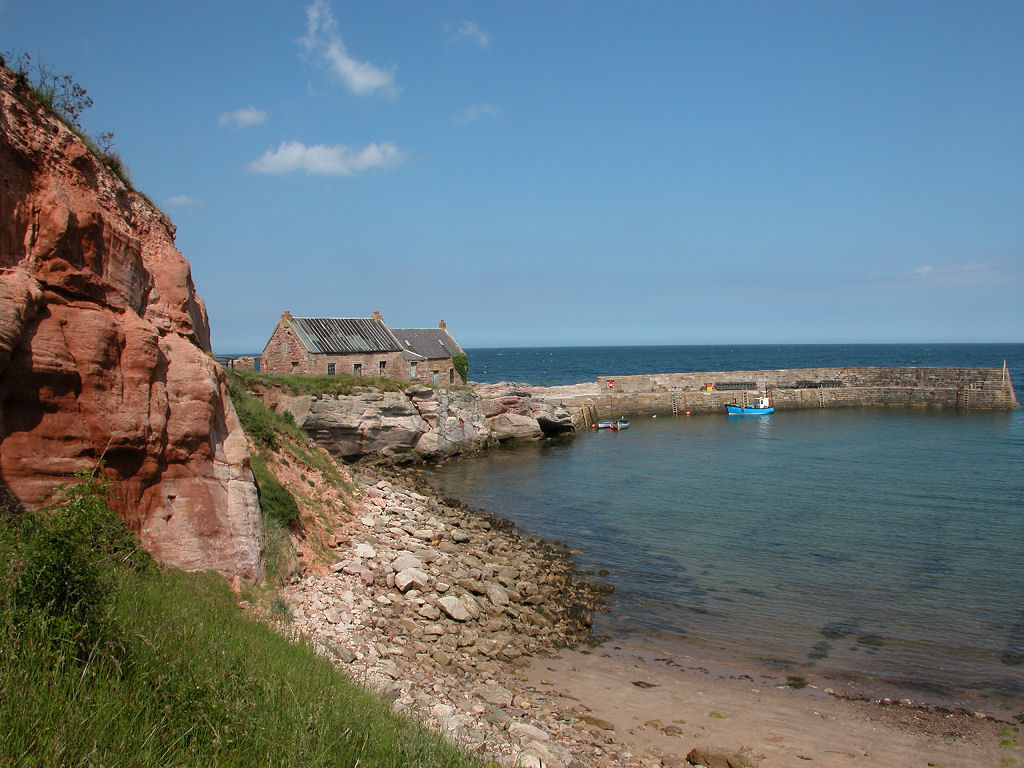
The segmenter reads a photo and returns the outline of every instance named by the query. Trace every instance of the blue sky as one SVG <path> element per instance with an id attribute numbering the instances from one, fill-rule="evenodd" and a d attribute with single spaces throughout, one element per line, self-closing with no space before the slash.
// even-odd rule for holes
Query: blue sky
<path id="1" fill-rule="evenodd" d="M 393 327 L 430 327 L 443 318 L 463 346 L 1024 340 L 1024 3 L 902 2 L 365 2 L 69 2 L 0 0 L 0 49 L 25 51 L 81 82 L 95 102 L 82 121 L 93 134 L 110 130 L 137 186 L 168 212 L 210 317 L 216 352 L 260 351 L 283 310 L 304 316 L 366 316 L 378 309 Z"/>

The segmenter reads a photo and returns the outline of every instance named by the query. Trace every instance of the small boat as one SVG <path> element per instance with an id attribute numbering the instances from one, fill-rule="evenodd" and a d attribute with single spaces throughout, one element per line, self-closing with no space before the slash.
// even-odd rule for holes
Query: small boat
<path id="1" fill-rule="evenodd" d="M 727 404 L 726 407 L 728 415 L 765 415 L 773 413 L 774 409 L 768 396 L 759 396 L 754 405 L 741 406 L 736 404 Z"/>
<path id="2" fill-rule="evenodd" d="M 594 426 L 597 429 L 608 429 L 613 428 L 616 422 L 613 419 L 599 420 Z"/>
<path id="3" fill-rule="evenodd" d="M 610 428 L 617 431 L 621 430 L 626 429 L 630 426 L 629 420 L 625 417 L 621 417 L 613 423 Z"/>

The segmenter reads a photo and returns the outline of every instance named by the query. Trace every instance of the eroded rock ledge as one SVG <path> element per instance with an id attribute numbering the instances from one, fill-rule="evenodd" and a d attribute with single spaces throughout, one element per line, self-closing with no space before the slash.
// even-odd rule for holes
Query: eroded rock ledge
<path id="1" fill-rule="evenodd" d="M 397 462 L 442 458 L 454 454 L 470 452 L 508 441 L 526 441 L 579 431 L 588 421 L 582 408 L 564 408 L 558 400 L 547 398 L 525 385 L 506 383 L 479 385 L 473 389 L 438 389 L 416 386 L 397 392 L 373 392 L 351 395 L 288 395 L 274 388 L 261 394 L 265 403 L 279 413 L 290 412 L 296 423 L 335 458 L 349 460 L 371 457 Z"/>

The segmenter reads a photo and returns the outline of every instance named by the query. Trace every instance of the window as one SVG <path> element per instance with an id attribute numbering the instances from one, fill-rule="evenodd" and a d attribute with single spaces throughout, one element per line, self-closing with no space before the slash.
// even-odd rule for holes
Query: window
<path id="1" fill-rule="evenodd" d="M 417 362 L 410 362 L 410 366 L 409 370 L 411 375 L 409 375 L 410 379 L 417 379 Z"/>
<path id="2" fill-rule="evenodd" d="M 332 376 L 336 374 L 336 363 L 331 362 L 327 364 L 327 374 Z"/>
<path id="3" fill-rule="evenodd" d="M 381 377 L 385 376 L 386 370 L 386 361 L 382 360 L 379 363 L 379 374 Z"/>
<path id="4" fill-rule="evenodd" d="M 449 372 L 449 381 L 450 385 L 455 383 L 455 369 L 450 367 Z"/>
<path id="5" fill-rule="evenodd" d="M 362 363 L 353 363 L 353 376 L 362 376 Z"/>
<path id="6" fill-rule="evenodd" d="M 432 373 L 432 382 L 435 387 L 439 384 L 439 371 L 435 370 Z"/>

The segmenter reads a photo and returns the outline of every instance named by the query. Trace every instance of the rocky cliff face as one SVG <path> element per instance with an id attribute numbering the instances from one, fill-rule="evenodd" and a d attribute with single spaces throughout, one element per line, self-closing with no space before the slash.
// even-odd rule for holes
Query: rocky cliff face
<path id="1" fill-rule="evenodd" d="M 499 385 L 491 385 L 486 397 L 472 391 L 436 389 L 415 386 L 400 392 L 387 392 L 345 396 L 288 396 L 274 389 L 263 393 L 264 401 L 279 413 L 291 412 L 298 425 L 336 458 L 357 459 L 366 456 L 394 460 L 436 459 L 455 454 L 473 451 L 510 440 L 535 440 L 576 430 L 580 425 L 573 414 L 527 392 L 511 392 Z"/>
<path id="2" fill-rule="evenodd" d="M 0 69 L 0 479 L 23 505 L 39 505 L 76 470 L 94 467 L 102 457 L 105 474 L 117 481 L 115 506 L 157 560 L 188 569 L 210 569 L 251 579 L 259 574 L 263 539 L 257 496 L 250 471 L 246 441 L 229 398 L 225 375 L 209 354 L 209 328 L 204 306 L 194 291 L 188 264 L 174 246 L 174 225 L 143 196 L 125 187 L 70 130 L 14 85 L 10 72 Z"/>

